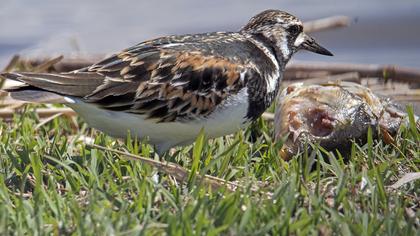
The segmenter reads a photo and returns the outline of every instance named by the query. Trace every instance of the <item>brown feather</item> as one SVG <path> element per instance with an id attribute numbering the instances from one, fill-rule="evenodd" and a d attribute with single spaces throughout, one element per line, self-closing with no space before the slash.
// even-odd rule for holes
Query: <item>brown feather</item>
<path id="1" fill-rule="evenodd" d="M 55 93 L 45 91 L 35 90 L 23 90 L 19 91 L 12 91 L 10 92 L 10 96 L 14 99 L 28 102 L 37 103 L 63 103 L 61 104 L 69 103 L 69 101 L 64 99 L 64 97 Z"/>
<path id="2" fill-rule="evenodd" d="M 93 91 L 102 83 L 104 78 L 97 74 L 89 73 L 78 73 L 58 74 L 36 73 L 23 73 L 4 73 L 0 74 L 3 78 L 15 80 L 21 82 L 39 89 L 57 93 L 63 95 L 67 95 L 81 97 L 85 96 Z"/>

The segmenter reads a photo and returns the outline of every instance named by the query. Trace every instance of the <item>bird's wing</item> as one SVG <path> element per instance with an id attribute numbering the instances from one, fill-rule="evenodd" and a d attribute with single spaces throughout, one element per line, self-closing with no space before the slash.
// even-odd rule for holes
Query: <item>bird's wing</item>
<path id="1" fill-rule="evenodd" d="M 177 50 L 171 47 L 157 47 L 144 46 L 127 50 L 90 67 L 84 70 L 104 75 L 107 79 L 91 93 L 84 97 L 85 101 L 93 102 L 106 109 L 122 111 L 139 114 L 143 114 L 150 118 L 156 118 L 161 122 L 173 121 L 178 118 L 191 118 L 208 115 L 229 95 L 235 94 L 245 86 L 249 72 L 245 64 L 233 62 L 223 57 L 206 54 L 196 50 Z"/>
<path id="2" fill-rule="evenodd" d="M 0 74 L 5 77 L 23 82 L 29 86 L 19 88 L 14 91 L 21 91 L 27 89 L 48 91 L 62 95 L 67 95 L 78 97 L 87 102 L 93 103 L 105 109 L 146 115 L 149 118 L 154 118 L 161 122 L 173 121 L 178 118 L 194 118 L 208 115 L 230 95 L 235 94 L 245 87 L 249 77 L 254 76 L 251 69 L 247 67 L 246 62 L 234 61 L 226 57 L 198 50 L 196 46 L 187 51 L 185 47 L 180 48 L 170 43 L 159 44 L 143 43 L 123 51 L 89 67 L 76 71 L 60 74 L 20 73 L 10 73 Z"/>

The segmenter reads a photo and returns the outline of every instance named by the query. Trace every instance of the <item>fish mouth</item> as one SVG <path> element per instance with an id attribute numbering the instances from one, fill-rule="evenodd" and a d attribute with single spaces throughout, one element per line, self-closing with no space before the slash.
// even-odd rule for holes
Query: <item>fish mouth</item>
<path id="1" fill-rule="evenodd" d="M 334 131 L 336 118 L 327 110 L 317 107 L 315 108 L 309 109 L 307 114 L 306 115 L 307 122 L 310 124 L 309 131 L 311 135 L 318 137 L 325 137 L 331 135 Z"/>
<path id="2" fill-rule="evenodd" d="M 279 154 L 284 160 L 288 160 L 296 154 L 308 148 L 308 150 L 313 150 L 309 145 L 315 144 L 319 145 L 327 150 L 332 150 L 336 149 L 342 151 L 341 144 L 345 149 L 349 146 L 353 139 L 361 136 L 360 131 L 358 126 L 363 126 L 368 125 L 367 122 L 363 122 L 355 127 L 351 123 L 352 118 L 358 115 L 353 112 L 355 111 L 350 112 L 348 120 L 338 116 L 332 108 L 322 107 L 311 107 L 309 108 L 299 116 L 289 121 L 291 123 L 288 136 Z M 361 130 L 367 129 L 365 126 Z"/>

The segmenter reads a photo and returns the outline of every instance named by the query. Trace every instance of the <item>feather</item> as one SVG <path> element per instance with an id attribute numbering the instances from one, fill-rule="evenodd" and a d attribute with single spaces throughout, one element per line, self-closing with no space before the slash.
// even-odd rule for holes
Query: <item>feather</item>
<path id="1" fill-rule="evenodd" d="M 81 97 L 86 95 L 90 93 L 96 89 L 99 85 L 103 83 L 104 78 L 97 74 L 88 73 L 62 74 L 33 73 L 28 73 L 4 73 L 0 74 L 0 76 L 9 79 L 18 81 L 39 89 L 57 93 L 63 95 L 67 95 Z M 25 87 L 21 87 L 21 91 L 22 89 Z"/>
<path id="2" fill-rule="evenodd" d="M 23 90 L 19 91 L 14 91 L 10 92 L 10 96 L 14 99 L 28 102 L 37 103 L 62 103 L 60 104 L 74 103 L 71 98 L 70 98 L 50 92 L 37 90 Z"/>

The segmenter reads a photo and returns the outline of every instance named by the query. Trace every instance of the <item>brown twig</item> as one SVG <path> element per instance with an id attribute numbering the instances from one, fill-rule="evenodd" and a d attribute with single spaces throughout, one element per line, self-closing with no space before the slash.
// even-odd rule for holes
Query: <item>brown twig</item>
<path id="1" fill-rule="evenodd" d="M 345 27 L 350 25 L 350 18 L 346 16 L 331 16 L 333 17 L 329 17 L 317 20 L 306 22 L 304 24 L 304 31 L 308 33 L 313 32 L 323 31 L 326 30 L 333 29 L 341 27 Z"/>
<path id="2" fill-rule="evenodd" d="M 14 55 L 12 58 L 3 70 L 3 72 L 8 72 L 12 70 L 16 65 L 18 62 L 20 58 L 19 55 Z"/>
<path id="3" fill-rule="evenodd" d="M 40 108 L 34 110 L 40 118 L 47 118 L 60 113 L 67 116 L 73 116 L 77 114 L 71 109 L 69 108 Z M 16 110 L 7 108 L 3 109 L 0 109 L 0 118 L 9 119 L 13 117 L 13 116 L 16 112 Z"/>
<path id="4" fill-rule="evenodd" d="M 340 74 L 334 75 L 327 75 L 319 77 L 303 79 L 299 80 L 287 80 L 282 83 L 282 85 L 286 85 L 287 86 L 289 84 L 302 82 L 306 84 L 317 84 L 329 82 L 338 81 L 343 81 L 350 82 L 361 83 L 361 78 L 358 72 L 349 72 L 347 73 Z"/>
<path id="5" fill-rule="evenodd" d="M 261 117 L 265 120 L 270 121 L 274 120 L 275 114 L 270 112 L 264 112 Z"/>
<path id="6" fill-rule="evenodd" d="M 62 55 L 57 57 L 56 57 L 52 59 L 44 61 L 44 62 L 37 66 L 33 69 L 33 72 L 43 72 L 48 70 L 48 69 L 52 67 L 56 64 L 60 62 L 64 57 Z"/>
<path id="7" fill-rule="evenodd" d="M 19 57 L 18 55 L 14 55 L 10 61 L 3 70 L 3 72 L 8 72 L 14 68 L 18 62 L 19 61 Z M 3 87 L 5 80 L 0 77 L 0 90 Z"/>
<path id="8" fill-rule="evenodd" d="M 420 102 L 420 95 L 401 94 L 396 94 L 398 95 L 392 95 L 392 98 L 393 100 L 399 102 L 397 101 L 410 102 Z"/>
<path id="9" fill-rule="evenodd" d="M 88 143 L 84 143 L 89 147 L 111 152 L 116 153 L 125 157 L 130 160 L 140 161 L 147 164 L 152 166 L 165 173 L 172 176 L 177 180 L 181 182 L 185 182 L 187 181 L 191 171 L 173 163 L 163 161 L 159 161 L 152 159 L 143 157 L 126 152 L 121 151 L 109 148 L 94 144 Z M 222 187 L 226 187 L 229 191 L 234 191 L 238 188 L 244 189 L 245 187 L 240 185 L 223 179 L 208 175 L 200 175 L 198 172 L 196 175 L 197 180 L 213 188 L 214 189 L 218 189 Z"/>
<path id="10" fill-rule="evenodd" d="M 46 124 L 50 122 L 56 118 L 61 116 L 64 114 L 62 113 L 57 113 L 53 115 L 52 115 L 49 117 L 45 119 L 38 124 L 36 125 L 35 130 L 37 130 Z"/>
<path id="11" fill-rule="evenodd" d="M 359 64 L 347 63 L 306 62 L 292 62 L 286 68 L 285 74 L 284 76 L 285 80 L 291 80 L 304 79 L 318 77 L 320 73 L 324 73 L 324 75 L 328 75 L 341 74 L 351 72 L 358 72 L 361 77 L 376 77 L 397 80 L 402 82 L 415 83 L 420 83 L 420 70 L 412 68 L 402 67 L 394 65 Z"/>
<path id="12" fill-rule="evenodd" d="M 103 55 L 93 55 L 89 56 L 85 56 L 81 57 L 82 56 L 66 58 L 59 62 L 54 65 L 54 69 L 58 72 L 67 72 L 83 68 L 91 65 L 101 60 L 106 56 Z M 35 64 L 42 60 L 37 60 L 38 62 L 34 61 Z"/>

